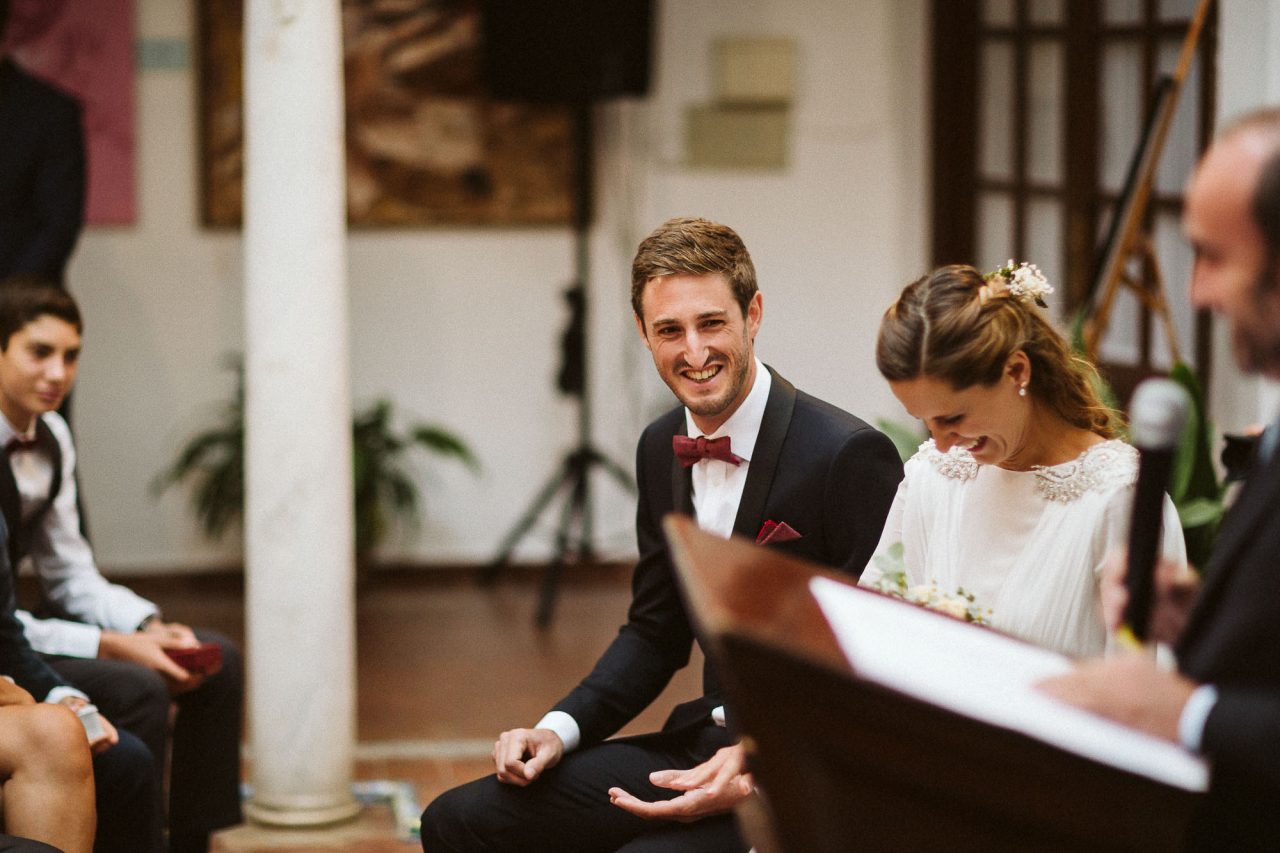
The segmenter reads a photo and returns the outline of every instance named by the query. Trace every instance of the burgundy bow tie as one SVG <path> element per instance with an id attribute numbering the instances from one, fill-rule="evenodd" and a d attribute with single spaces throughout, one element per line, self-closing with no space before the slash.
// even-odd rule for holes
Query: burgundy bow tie
<path id="1" fill-rule="evenodd" d="M 694 438 L 677 435 L 673 437 L 673 447 L 676 457 L 682 466 L 690 467 L 702 459 L 716 459 L 737 466 L 744 460 L 731 452 L 729 436 L 712 439 L 701 436 Z"/>
<path id="2" fill-rule="evenodd" d="M 4 446 L 4 452 L 7 454 L 17 451 L 34 449 L 38 444 L 38 439 L 34 436 L 30 438 L 20 435 L 13 435 Z"/>

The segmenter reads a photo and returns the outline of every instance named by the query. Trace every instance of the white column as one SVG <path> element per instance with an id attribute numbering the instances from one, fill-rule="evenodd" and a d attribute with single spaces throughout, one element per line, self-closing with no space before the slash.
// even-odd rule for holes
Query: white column
<path id="1" fill-rule="evenodd" d="M 352 476 L 346 273 L 342 68 L 339 0 L 250 0 L 245 5 L 244 85 L 245 93 L 246 494 L 247 650 L 254 796 L 247 810 L 252 819 L 267 824 L 297 826 L 336 822 L 357 814 L 359 807 L 349 792 L 355 739 Z"/>

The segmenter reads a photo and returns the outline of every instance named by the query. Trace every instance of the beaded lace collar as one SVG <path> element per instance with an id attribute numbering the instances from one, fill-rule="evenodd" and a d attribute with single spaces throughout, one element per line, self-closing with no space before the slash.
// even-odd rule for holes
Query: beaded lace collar
<path id="1" fill-rule="evenodd" d="M 1134 484 L 1138 470 L 1138 454 L 1136 449 L 1121 441 L 1113 439 L 1092 445 L 1074 459 L 1054 466 L 1033 466 L 1029 473 L 1034 473 L 1038 493 L 1048 501 L 1072 502 L 1091 490 L 1101 491 Z M 945 453 L 938 451 L 931 438 L 920 446 L 917 456 L 928 460 L 940 474 L 949 479 L 965 481 L 977 477 L 979 465 L 967 450 L 954 446 Z"/>

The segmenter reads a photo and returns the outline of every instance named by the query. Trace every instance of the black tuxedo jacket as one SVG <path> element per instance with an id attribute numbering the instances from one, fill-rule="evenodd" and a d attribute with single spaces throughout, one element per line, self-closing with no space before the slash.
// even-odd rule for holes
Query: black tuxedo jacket
<path id="1" fill-rule="evenodd" d="M 0 515 L 0 674 L 11 676 L 17 684 L 27 690 L 38 702 L 43 700 L 53 688 L 65 684 L 59 675 L 38 657 L 27 641 L 22 624 L 15 615 L 14 573 L 8 565 L 7 528 L 4 519 Z"/>
<path id="2" fill-rule="evenodd" d="M 1280 850 L 1280 673 L 1280 457 L 1279 453 L 1251 476 L 1225 521 L 1205 576 L 1202 592 L 1178 645 L 1179 668 L 1193 680 L 1216 685 L 1220 696 L 1207 721 L 1201 746 L 1211 763 L 1210 793 L 1194 827 L 1194 847 L 1199 849 Z"/>
<path id="3" fill-rule="evenodd" d="M 796 389 L 775 373 L 734 526 L 734 534 L 755 538 L 765 521 L 787 522 L 801 537 L 772 547 L 858 576 L 872 555 L 902 474 L 902 465 L 891 440 L 860 419 Z M 685 410 L 680 406 L 648 426 L 639 441 L 637 456 L 639 559 L 632 578 L 633 596 L 626 623 L 590 674 L 554 708 L 570 714 L 579 725 L 583 746 L 608 738 L 648 706 L 666 686 L 675 672 L 688 663 L 695 636 L 680 596 L 660 522 L 670 512 L 693 514 L 690 470 L 681 467 L 673 455 L 672 437 L 686 432 Z M 666 724 L 668 729 L 708 720 L 710 711 L 724 702 L 709 662 L 704 671 L 704 697 L 677 707 Z"/>
<path id="4" fill-rule="evenodd" d="M 61 282 L 66 262 L 73 249 L 82 224 L 85 194 L 85 158 L 80 105 L 74 98 L 24 72 L 9 59 L 0 59 L 0 280 L 17 274 L 35 274 Z"/>

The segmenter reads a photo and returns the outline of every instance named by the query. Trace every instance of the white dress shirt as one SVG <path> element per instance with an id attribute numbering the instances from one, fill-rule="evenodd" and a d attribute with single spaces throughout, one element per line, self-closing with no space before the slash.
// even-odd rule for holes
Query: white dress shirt
<path id="1" fill-rule="evenodd" d="M 62 456 L 62 480 L 58 495 L 31 538 L 29 556 L 49 603 L 75 621 L 64 619 L 37 619 L 24 610 L 16 612 L 32 647 L 39 653 L 86 658 L 96 658 L 102 629 L 133 633 L 147 617 L 158 615 L 157 606 L 122 586 L 108 582 L 98 570 L 90 546 L 81 533 L 77 507 L 74 446 L 67 423 L 55 412 L 41 416 L 59 444 Z M 52 462 L 45 454 L 30 450 L 15 450 L 9 460 L 19 492 L 24 518 L 47 499 L 52 477 Z M 0 448 L 19 433 L 6 419 L 0 416 Z M 34 438 L 34 425 L 23 437 Z"/>
<path id="2" fill-rule="evenodd" d="M 737 410 L 709 438 L 730 437 L 730 450 L 743 461 L 737 465 L 713 459 L 703 459 L 692 465 L 692 499 L 699 528 L 727 539 L 731 535 L 771 387 L 771 376 L 768 370 L 756 359 L 756 378 L 751 390 Z M 685 411 L 688 436 L 696 438 L 702 434 L 694 422 L 692 413 Z"/>
<path id="3" fill-rule="evenodd" d="M 730 450 L 743 461 L 736 465 L 713 459 L 701 459 L 691 467 L 692 501 L 699 528 L 727 539 L 731 535 L 771 388 L 771 375 L 759 359 L 755 359 L 755 380 L 748 395 L 733 413 L 709 438 L 730 437 Z M 536 724 L 536 728 L 547 728 L 555 731 L 562 741 L 566 752 L 575 749 L 580 742 L 580 729 L 574 717 L 562 711 L 550 711 Z M 694 421 L 692 413 L 685 409 L 687 435 L 694 438 L 704 435 Z M 711 716 L 718 725 L 725 725 L 724 708 L 720 706 L 712 710 Z"/>

